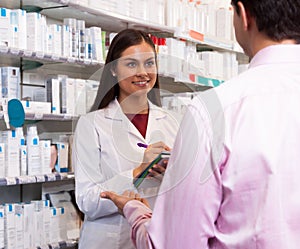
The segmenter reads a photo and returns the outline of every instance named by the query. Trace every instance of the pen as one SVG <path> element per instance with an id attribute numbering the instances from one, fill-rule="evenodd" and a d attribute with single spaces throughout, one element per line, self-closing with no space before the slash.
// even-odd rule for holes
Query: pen
<path id="1" fill-rule="evenodd" d="M 147 148 L 149 146 L 146 144 L 142 143 L 138 143 L 136 144 L 140 147 Z"/>

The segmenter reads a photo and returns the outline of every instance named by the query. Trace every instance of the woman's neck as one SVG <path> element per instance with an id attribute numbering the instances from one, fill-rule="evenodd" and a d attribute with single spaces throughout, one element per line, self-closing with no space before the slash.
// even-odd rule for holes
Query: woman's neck
<path id="1" fill-rule="evenodd" d="M 121 107 L 123 112 L 126 114 L 146 114 L 149 112 L 148 101 L 147 97 L 127 97 L 126 99 L 120 100 L 118 97 L 118 101 Z"/>

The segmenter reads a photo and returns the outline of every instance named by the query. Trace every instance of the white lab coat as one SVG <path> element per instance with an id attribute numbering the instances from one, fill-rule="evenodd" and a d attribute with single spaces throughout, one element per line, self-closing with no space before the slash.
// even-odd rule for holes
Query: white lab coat
<path id="1" fill-rule="evenodd" d="M 75 171 L 76 201 L 81 211 L 85 214 L 85 218 L 80 237 L 79 249 L 128 249 L 135 248 L 130 238 L 130 228 L 126 221 L 118 212 L 114 204 L 109 200 L 100 198 L 101 191 L 108 190 L 114 191 L 121 194 L 126 189 L 135 190 L 132 182 L 133 180 L 133 169 L 139 165 L 142 161 L 145 149 L 137 146 L 138 142 L 149 144 L 162 141 L 172 148 L 179 126 L 179 118 L 167 111 L 154 105 L 149 101 L 149 113 L 148 124 L 145 139 L 139 132 L 123 112 L 117 100 L 113 100 L 106 109 L 104 109 L 89 113 L 81 117 L 77 124 L 74 140 L 73 153 L 73 164 Z"/>

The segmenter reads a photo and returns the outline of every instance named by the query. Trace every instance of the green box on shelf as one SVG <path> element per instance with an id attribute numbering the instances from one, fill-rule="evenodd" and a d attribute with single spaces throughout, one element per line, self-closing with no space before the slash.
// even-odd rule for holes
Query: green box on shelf
<path id="1" fill-rule="evenodd" d="M 197 80 L 196 82 L 202 85 L 214 87 L 218 86 L 225 81 L 222 80 L 215 79 L 211 78 L 208 78 L 200 76 L 197 76 Z"/>

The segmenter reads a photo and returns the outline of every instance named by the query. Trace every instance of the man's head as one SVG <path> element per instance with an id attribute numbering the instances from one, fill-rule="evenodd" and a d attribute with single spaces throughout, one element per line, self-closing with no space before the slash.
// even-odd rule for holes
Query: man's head
<path id="1" fill-rule="evenodd" d="M 232 4 L 235 10 L 236 19 L 244 20 L 248 21 L 249 26 L 246 28 L 253 28 L 254 24 L 258 32 L 265 35 L 266 38 L 276 43 L 280 43 L 286 40 L 293 40 L 297 43 L 300 43 L 300 0 L 232 0 Z M 243 36 L 242 30 L 245 30 L 245 23 L 239 24 L 239 21 L 235 20 L 234 26 L 235 25 L 237 40 L 245 50 L 245 42 L 249 42 Z"/>

